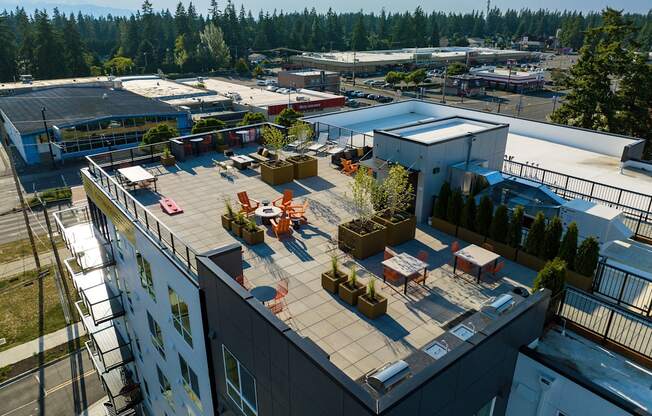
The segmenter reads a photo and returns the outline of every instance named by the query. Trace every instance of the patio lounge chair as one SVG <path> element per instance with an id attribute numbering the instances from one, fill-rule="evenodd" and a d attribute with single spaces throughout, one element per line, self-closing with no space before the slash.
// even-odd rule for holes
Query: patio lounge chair
<path id="1" fill-rule="evenodd" d="M 270 223 L 275 234 L 278 239 L 280 239 L 281 235 L 288 234 L 288 235 L 292 233 L 290 217 L 282 217 L 278 220 L 274 219 L 271 219 Z"/>
<path id="2" fill-rule="evenodd" d="M 282 209 L 283 211 L 287 211 L 291 205 L 292 203 L 293 195 L 293 191 L 289 189 L 285 189 L 283 194 L 284 195 L 272 201 L 272 204 L 277 207 Z"/>
<path id="3" fill-rule="evenodd" d="M 255 211 L 260 205 L 259 201 L 249 198 L 246 191 L 242 191 L 237 194 L 238 199 L 241 206 L 240 212 L 244 212 L 248 216 L 253 215 Z"/>
<path id="4" fill-rule="evenodd" d="M 348 175 L 351 175 L 358 171 L 359 165 L 358 163 L 353 163 L 349 160 L 345 159 L 341 159 L 342 166 L 342 170 L 341 172 Z"/>

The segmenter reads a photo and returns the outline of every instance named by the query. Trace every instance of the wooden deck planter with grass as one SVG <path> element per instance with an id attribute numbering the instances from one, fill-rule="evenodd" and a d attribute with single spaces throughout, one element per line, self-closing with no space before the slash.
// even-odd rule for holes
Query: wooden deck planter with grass
<path id="1" fill-rule="evenodd" d="M 242 231 L 246 224 L 247 223 L 238 223 L 237 221 L 233 220 L 231 222 L 231 231 L 236 235 L 239 237 L 242 237 Z"/>
<path id="2" fill-rule="evenodd" d="M 355 283 L 354 288 L 350 286 L 348 281 L 338 284 L 338 294 L 341 299 L 345 302 L 353 306 L 357 304 L 360 295 L 364 294 L 365 290 L 364 285 L 358 282 Z"/>
<path id="3" fill-rule="evenodd" d="M 261 243 L 264 241 L 264 231 L 262 228 L 256 227 L 255 230 L 251 230 L 250 228 L 246 226 L 242 228 L 242 237 L 245 242 L 250 245 L 253 245 Z"/>
<path id="4" fill-rule="evenodd" d="M 395 246 L 414 239 L 416 230 L 416 216 L 404 212 L 396 213 L 391 219 L 388 212 L 386 211 L 373 217 L 373 221 L 374 221 L 382 225 L 386 228 L 386 237 L 385 244 L 391 246 Z"/>
<path id="5" fill-rule="evenodd" d="M 344 272 L 338 271 L 337 276 L 333 278 L 332 271 L 322 273 L 321 278 L 321 282 L 322 288 L 333 294 L 338 293 L 339 284 L 344 282 L 347 280 L 347 276 Z"/>
<path id="6" fill-rule="evenodd" d="M 174 155 L 170 154 L 166 155 L 167 154 L 164 154 L 160 156 L 160 161 L 162 165 L 167 167 L 176 165 L 176 159 Z"/>
<path id="7" fill-rule="evenodd" d="M 387 310 L 387 306 L 388 302 L 387 298 L 376 293 L 374 298 L 372 300 L 368 294 L 364 294 L 359 296 L 357 306 L 358 310 L 366 317 L 370 319 L 375 319 L 385 314 Z"/>
<path id="8" fill-rule="evenodd" d="M 431 226 L 451 236 L 457 236 L 457 226 L 447 221 L 433 216 L 431 219 Z"/>
<path id="9" fill-rule="evenodd" d="M 540 270 L 544 267 L 545 261 L 536 256 L 530 254 L 522 250 L 518 250 L 517 257 L 516 259 L 517 263 L 534 270 L 538 272 Z"/>
<path id="10" fill-rule="evenodd" d="M 231 225 L 232 221 L 233 221 L 232 217 L 226 214 L 222 214 L 224 215 L 221 215 L 221 219 L 222 227 L 228 231 L 232 230 Z"/>
<path id="11" fill-rule="evenodd" d="M 293 167 L 293 171 L 294 179 L 302 179 L 319 175 L 318 174 L 318 160 L 312 156 L 302 155 L 304 156 L 299 155 L 287 158 L 288 162 L 292 163 Z"/>
<path id="12" fill-rule="evenodd" d="M 386 244 L 385 242 L 386 230 L 384 226 L 371 220 L 365 226 L 369 230 L 362 235 L 358 230 L 357 221 L 353 221 L 338 225 L 338 247 L 345 252 L 350 252 L 356 259 L 363 259 L 383 251 Z"/>
<path id="13" fill-rule="evenodd" d="M 278 185 L 290 182 L 292 182 L 294 178 L 294 166 L 292 163 L 285 161 L 270 161 L 261 163 L 261 179 L 270 185 Z"/>

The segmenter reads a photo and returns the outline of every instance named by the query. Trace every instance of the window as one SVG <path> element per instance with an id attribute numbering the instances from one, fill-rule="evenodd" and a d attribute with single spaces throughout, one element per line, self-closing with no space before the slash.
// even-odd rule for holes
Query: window
<path id="1" fill-rule="evenodd" d="M 179 361 L 183 380 L 183 384 L 185 389 L 189 396 L 192 400 L 197 406 L 201 410 L 202 408 L 200 398 L 200 393 L 198 381 L 197 377 L 194 371 L 190 367 L 182 356 L 179 353 Z"/>
<path id="2" fill-rule="evenodd" d="M 115 231 L 116 239 L 115 241 L 118 254 L 121 260 L 124 260 L 123 249 L 124 251 L 124 245 L 121 238 L 120 234 L 116 229 Z"/>
<path id="3" fill-rule="evenodd" d="M 239 363 L 239 362 L 223 344 L 222 348 L 227 385 L 227 392 L 229 396 L 242 411 L 248 416 L 253 416 L 257 415 L 257 400 L 255 379 L 247 369 Z"/>
<path id="4" fill-rule="evenodd" d="M 168 287 L 169 299 L 174 325 L 179 333 L 192 348 L 192 339 L 189 316 L 188 306 L 176 293 L 172 288 Z"/>
<path id="5" fill-rule="evenodd" d="M 156 300 L 153 283 L 151 268 L 149 262 L 139 253 L 136 254 L 139 274 L 142 286 L 150 295 L 155 302 Z"/>
<path id="6" fill-rule="evenodd" d="M 157 365 L 157 371 L 161 394 L 164 396 L 170 406 L 173 407 L 174 405 L 171 386 L 168 380 Z"/>
<path id="7" fill-rule="evenodd" d="M 148 311 L 147 316 L 149 329 L 151 334 L 151 339 L 153 344 L 159 352 L 164 359 L 165 357 L 165 352 L 162 333 L 160 327 L 156 321 L 152 317 Z"/>

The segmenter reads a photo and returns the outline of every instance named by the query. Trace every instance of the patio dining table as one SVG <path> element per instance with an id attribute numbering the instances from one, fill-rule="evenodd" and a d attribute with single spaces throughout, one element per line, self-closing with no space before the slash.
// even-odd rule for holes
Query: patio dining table
<path id="1" fill-rule="evenodd" d="M 426 271 L 428 266 L 428 264 L 415 257 L 412 256 L 407 253 L 401 253 L 384 261 L 380 264 L 393 270 L 405 278 L 404 289 L 404 293 L 407 293 L 407 285 L 410 278 Z M 384 276 L 383 279 L 385 281 Z"/>
<path id="2" fill-rule="evenodd" d="M 478 267 L 477 278 L 477 283 L 480 283 L 480 280 L 483 267 L 493 262 L 495 267 L 500 255 L 479 246 L 473 244 L 461 249 L 454 253 L 453 274 L 455 275 L 457 267 L 458 258 L 462 259 Z"/>
<path id="3" fill-rule="evenodd" d="M 153 182 L 155 191 L 157 191 L 157 178 L 141 166 L 134 166 L 130 167 L 118 169 L 118 173 L 120 176 L 123 182 L 130 186 L 137 187 L 135 186 L 148 187 Z"/>

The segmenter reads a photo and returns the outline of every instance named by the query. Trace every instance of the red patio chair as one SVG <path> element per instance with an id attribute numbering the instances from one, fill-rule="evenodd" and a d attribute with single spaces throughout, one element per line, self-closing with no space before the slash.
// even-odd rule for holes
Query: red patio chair
<path id="1" fill-rule="evenodd" d="M 271 219 L 270 221 L 273 230 L 277 238 L 280 239 L 282 235 L 287 234 L 291 234 L 292 230 L 290 226 L 291 222 L 289 217 L 282 217 L 279 219 Z"/>
<path id="2" fill-rule="evenodd" d="M 283 278 L 277 285 L 275 298 L 270 303 L 268 307 L 272 313 L 277 314 L 288 308 L 285 299 L 285 298 L 288 293 L 288 280 Z"/>
<path id="3" fill-rule="evenodd" d="M 292 204 L 293 196 L 293 191 L 289 189 L 285 189 L 283 195 L 280 197 L 272 201 L 272 204 L 277 207 L 282 209 L 283 211 L 287 211 Z"/>
<path id="4" fill-rule="evenodd" d="M 304 223 L 308 223 L 306 215 L 309 203 L 308 199 L 305 199 L 303 205 L 289 205 L 287 212 L 291 219 L 298 219 Z"/>
<path id="5" fill-rule="evenodd" d="M 255 211 L 260 205 L 259 201 L 249 198 L 246 191 L 242 191 L 237 194 L 238 199 L 241 206 L 240 212 L 244 212 L 248 216 L 253 215 Z"/>

